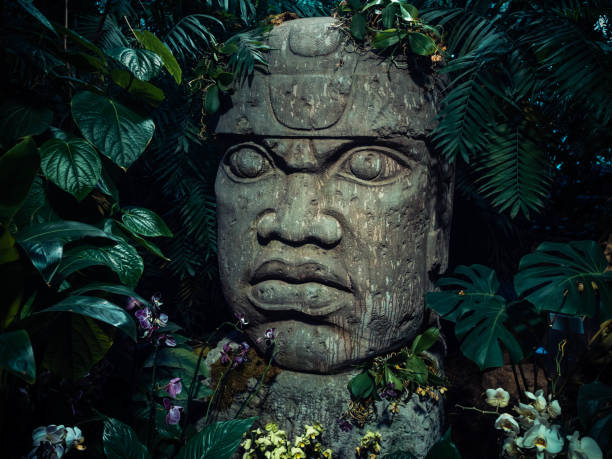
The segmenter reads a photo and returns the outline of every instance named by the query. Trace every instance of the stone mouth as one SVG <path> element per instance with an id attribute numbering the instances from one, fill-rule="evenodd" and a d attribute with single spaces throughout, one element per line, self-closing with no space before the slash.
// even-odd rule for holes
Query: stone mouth
<path id="1" fill-rule="evenodd" d="M 291 263 L 278 259 L 273 259 L 262 263 L 254 272 L 250 283 L 254 285 L 265 281 L 276 280 L 295 285 L 312 283 L 319 284 L 335 289 L 347 292 L 351 292 L 351 283 L 348 274 L 339 272 L 328 265 L 314 261 L 305 261 L 298 263 Z"/>

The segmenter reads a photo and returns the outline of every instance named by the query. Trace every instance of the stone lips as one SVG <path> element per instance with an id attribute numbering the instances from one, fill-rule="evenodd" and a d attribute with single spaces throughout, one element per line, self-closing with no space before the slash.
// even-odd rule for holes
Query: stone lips
<path id="1" fill-rule="evenodd" d="M 355 49 L 350 38 L 333 18 L 309 18 L 286 22 L 274 28 L 268 39 L 268 44 L 272 49 L 268 54 L 268 73 L 256 69 L 253 78 L 246 79 L 231 97 L 231 105 L 220 117 L 215 130 L 219 134 L 245 134 L 273 136 L 346 137 L 378 137 L 403 136 L 420 137 L 428 133 L 435 125 L 437 92 L 433 87 L 433 78 L 423 74 L 424 85 L 417 84 L 407 71 L 373 53 Z"/>

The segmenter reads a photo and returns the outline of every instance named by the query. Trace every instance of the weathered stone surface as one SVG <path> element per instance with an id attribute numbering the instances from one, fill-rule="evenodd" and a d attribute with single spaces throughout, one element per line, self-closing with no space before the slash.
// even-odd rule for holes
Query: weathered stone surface
<path id="1" fill-rule="evenodd" d="M 443 412 L 442 402 L 436 402 L 431 399 L 413 395 L 409 402 L 401 405 L 398 413 L 392 418 L 386 401 L 376 401 L 376 416 L 362 428 L 355 427 L 349 432 L 342 431 L 337 420 L 347 408 L 350 400 L 347 384 L 351 378 L 357 374 L 357 370 L 331 375 L 312 374 L 283 370 L 269 387 L 264 385 L 250 401 L 247 408 L 242 411 L 240 418 L 258 416 L 258 424 L 264 426 L 269 422 L 274 422 L 287 433 L 289 440 L 302 433 L 306 424 L 311 425 L 316 421 L 324 426 L 323 444 L 333 449 L 335 458 L 354 458 L 354 448 L 359 445 L 359 441 L 368 430 L 381 432 L 383 453 L 388 453 L 396 451 L 409 451 L 419 458 L 424 457 L 433 444 L 440 438 Z M 227 420 L 233 418 L 246 400 L 249 392 L 235 394 L 232 405 L 229 409 L 215 413 L 214 420 Z M 219 359 L 222 346 L 228 340 L 224 340 L 207 355 L 206 363 L 210 366 Z M 258 381 L 253 377 L 249 382 L 249 389 L 254 390 Z"/>
<path id="2" fill-rule="evenodd" d="M 428 273 L 446 267 L 452 192 L 452 171 L 429 150 L 424 136 L 433 125 L 436 96 L 431 76 L 416 70 L 400 69 L 372 53 L 353 49 L 348 38 L 331 17 L 289 21 L 275 28 L 270 36 L 269 73 L 258 72 L 233 94 L 231 108 L 221 115 L 215 132 L 230 135 L 232 145 L 223 158 L 216 180 L 220 271 L 225 296 L 234 312 L 245 313 L 251 322 L 248 332 L 253 341 L 274 326 L 280 351 L 277 360 L 281 366 L 298 371 L 327 373 L 339 371 L 355 362 L 397 347 L 414 336 L 423 323 L 424 293 L 432 288 Z"/>

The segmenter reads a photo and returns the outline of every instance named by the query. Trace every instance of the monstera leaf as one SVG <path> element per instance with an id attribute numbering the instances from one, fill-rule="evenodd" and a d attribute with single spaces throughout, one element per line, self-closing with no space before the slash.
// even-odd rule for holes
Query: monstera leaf
<path id="1" fill-rule="evenodd" d="M 596 314 L 599 302 L 602 320 L 612 319 L 612 271 L 606 271 L 608 263 L 600 247 L 593 241 L 574 241 L 569 243 L 560 243 L 546 242 L 541 244 L 534 253 L 524 256 L 519 263 L 519 273 L 515 276 L 514 283 L 517 293 L 532 303 L 539 312 L 543 310 L 575 315 L 585 315 L 591 317 Z"/>
<path id="2" fill-rule="evenodd" d="M 506 328 L 505 323 L 508 318 L 508 305 L 505 298 L 496 294 L 499 288 L 499 284 L 495 272 L 487 267 L 475 264 L 469 267 L 460 265 L 455 271 L 453 276 L 445 277 L 438 281 L 437 286 L 454 286 L 459 289 L 439 292 L 431 292 L 427 294 L 427 306 L 437 312 L 445 319 L 456 322 L 455 332 L 461 343 L 461 350 L 465 355 L 479 365 L 481 369 L 504 366 L 503 353 L 499 341 L 504 344 L 514 361 L 519 361 L 523 355 L 519 344 L 511 332 Z"/>

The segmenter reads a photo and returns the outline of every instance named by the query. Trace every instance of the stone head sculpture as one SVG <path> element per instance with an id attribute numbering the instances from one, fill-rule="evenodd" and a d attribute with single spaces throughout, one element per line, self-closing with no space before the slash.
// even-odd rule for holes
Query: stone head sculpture
<path id="1" fill-rule="evenodd" d="M 218 245 L 221 278 L 225 297 L 234 312 L 246 314 L 250 322 L 247 332 L 253 339 L 263 335 L 266 328 L 275 328 L 278 348 L 277 363 L 289 369 L 309 372 L 332 373 L 357 361 L 396 348 L 414 336 L 423 323 L 425 293 L 431 288 L 430 271 L 446 267 L 451 209 L 452 175 L 448 168 L 429 148 L 425 137 L 435 123 L 437 93 L 431 75 L 415 69 L 403 69 L 370 52 L 355 50 L 350 39 L 330 17 L 289 21 L 273 29 L 269 38 L 268 68 L 243 83 L 232 97 L 231 107 L 221 114 L 215 130 L 219 137 L 227 137 L 230 146 L 224 154 L 216 180 L 219 234 Z"/>

